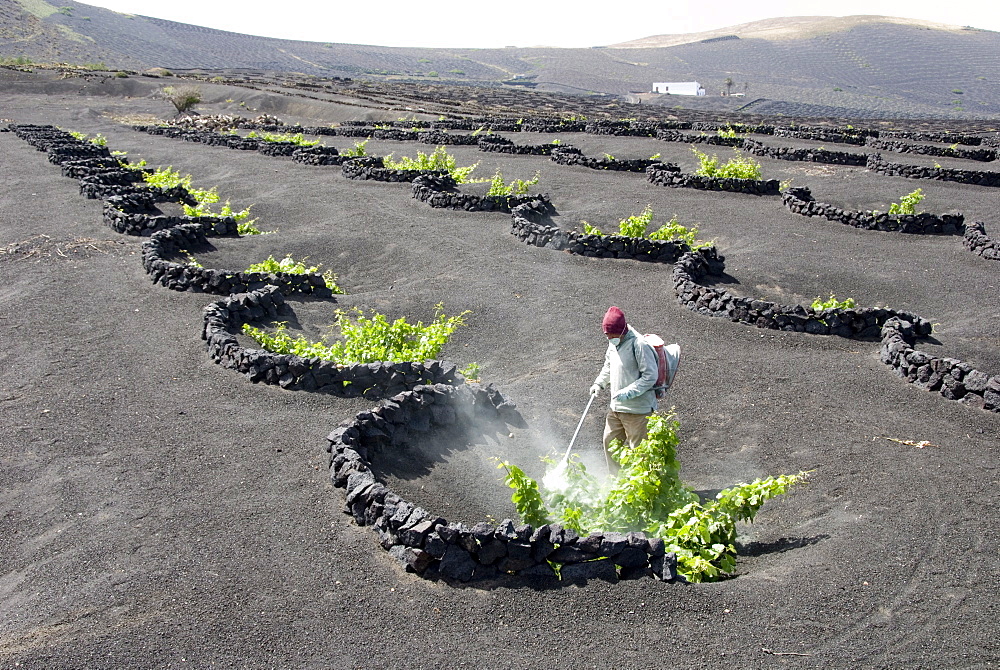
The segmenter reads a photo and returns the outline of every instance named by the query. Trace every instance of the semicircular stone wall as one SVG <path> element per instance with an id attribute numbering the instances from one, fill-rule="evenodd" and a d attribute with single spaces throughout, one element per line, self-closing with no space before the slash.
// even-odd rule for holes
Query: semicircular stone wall
<path id="1" fill-rule="evenodd" d="M 473 384 L 421 386 L 393 397 L 339 425 L 327 438 L 330 457 L 330 477 L 334 485 L 345 489 L 345 511 L 360 525 L 373 527 L 381 545 L 409 571 L 425 577 L 442 577 L 449 581 L 464 582 L 482 579 L 528 577 L 556 581 L 553 564 L 558 564 L 561 583 L 568 584 L 597 579 L 612 581 L 650 577 L 665 581 L 677 580 L 675 555 L 666 553 L 664 540 L 639 533 L 593 533 L 584 537 L 553 523 L 536 528 L 507 519 L 494 524 L 483 522 L 471 526 L 449 521 L 403 499 L 375 478 L 370 463 L 380 452 L 401 448 L 409 441 L 457 424 L 469 427 L 518 422 L 516 407 L 494 388 Z"/>
<path id="2" fill-rule="evenodd" d="M 390 396 L 422 384 L 458 384 L 465 381 L 454 364 L 443 361 L 417 362 L 376 362 L 345 365 L 317 358 L 305 358 L 292 354 L 280 354 L 262 349 L 253 349 L 242 346 L 237 336 L 243 324 L 253 321 L 274 320 L 280 316 L 286 299 L 278 287 L 269 285 L 248 293 L 229 295 L 224 299 L 210 304 L 204 309 L 202 338 L 213 361 L 247 376 L 250 381 L 278 385 L 285 389 L 318 392 L 349 398 L 362 397 L 373 400 Z"/>

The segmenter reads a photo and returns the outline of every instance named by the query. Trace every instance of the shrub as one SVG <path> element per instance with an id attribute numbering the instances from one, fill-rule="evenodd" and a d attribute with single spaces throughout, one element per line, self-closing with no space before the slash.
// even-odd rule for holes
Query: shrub
<path id="1" fill-rule="evenodd" d="M 718 493 L 713 501 L 702 502 L 697 493 L 680 479 L 680 465 L 676 457 L 679 423 L 673 414 L 658 414 L 650 418 L 647 437 L 636 447 L 629 449 L 620 441 L 614 441 L 609 449 L 622 468 L 602 487 L 577 458 L 558 463 L 550 459 L 547 479 L 552 478 L 552 488 L 543 495 L 537 482 L 529 478 L 520 467 L 506 462 L 499 463 L 508 472 L 504 482 L 514 490 L 512 500 L 522 521 L 537 526 L 547 523 L 558 523 L 579 533 L 640 531 L 664 539 L 667 551 L 676 553 L 679 573 L 690 582 L 715 581 L 736 570 L 736 523 L 752 521 L 764 502 L 787 491 L 790 487 L 805 480 L 808 473 L 771 477 L 733 486 Z"/>
<path id="2" fill-rule="evenodd" d="M 207 190 L 189 189 L 196 201 L 196 206 L 182 205 L 186 216 L 195 217 L 209 216 L 232 217 L 237 225 L 237 234 L 243 235 L 271 234 L 275 231 L 262 231 L 256 225 L 256 219 L 249 219 L 252 205 L 237 212 L 233 209 L 229 200 L 225 202 L 217 213 L 212 211 L 210 205 L 219 202 L 220 198 L 217 192 L 217 186 Z"/>
<path id="3" fill-rule="evenodd" d="M 890 203 L 889 212 L 890 215 L 912 215 L 917 214 L 916 207 L 925 197 L 920 188 L 902 197 L 899 203 Z M 871 215 L 876 216 L 880 215 L 880 210 L 872 210 Z M 934 168 L 941 168 L 940 164 L 935 161 Z"/>
<path id="4" fill-rule="evenodd" d="M 0 57 L 0 66 L 25 66 L 32 65 L 33 61 L 29 57 L 23 56 L 16 57 Z"/>
<path id="5" fill-rule="evenodd" d="M 654 212 L 651 205 L 647 205 L 643 212 L 638 215 L 631 215 L 619 221 L 618 235 L 633 238 L 643 238 L 662 241 L 676 241 L 686 244 L 692 249 L 697 249 L 711 246 L 711 242 L 700 241 L 696 239 L 699 230 L 697 226 L 687 227 L 678 222 L 676 215 L 669 221 L 651 232 L 646 233 L 653 219 Z M 605 235 L 601 230 L 584 221 L 583 225 L 585 234 L 594 235 Z"/>
<path id="6" fill-rule="evenodd" d="M 315 357 L 345 365 L 358 363 L 411 361 L 420 362 L 436 358 L 456 328 L 464 323 L 464 317 L 469 311 L 447 318 L 441 311 L 441 303 L 436 306 L 434 321 L 425 326 L 421 321 L 411 325 L 404 316 L 390 323 L 385 315 L 372 311 L 372 318 L 366 318 L 360 309 L 354 308 L 354 321 L 345 311 L 337 310 L 335 326 L 340 330 L 342 339 L 326 345 L 326 337 L 320 342 L 312 342 L 301 336 L 293 339 L 286 331 L 286 324 L 279 322 L 273 335 L 246 324 L 242 331 L 273 353 L 293 354 L 308 358 Z"/>
<path id="7" fill-rule="evenodd" d="M 925 196 L 919 187 L 916 190 L 902 197 L 899 203 L 890 203 L 889 215 L 913 215 L 917 213 L 916 208 Z"/>
<path id="8" fill-rule="evenodd" d="M 195 188 L 188 183 L 187 189 L 196 202 L 195 205 L 182 204 L 185 215 L 192 217 L 206 216 L 210 216 L 214 215 L 209 206 L 220 201 L 220 197 L 217 191 L 217 187 L 212 187 L 208 189 L 203 189 Z"/>
<path id="9" fill-rule="evenodd" d="M 828 309 L 852 309 L 856 307 L 854 299 L 849 297 L 841 301 L 837 300 L 834 293 L 831 292 L 829 298 L 825 301 L 818 297 L 811 303 L 811 308 L 816 311 L 820 311 Z"/>
<path id="10" fill-rule="evenodd" d="M 648 239 L 653 240 L 682 242 L 693 250 L 712 246 L 714 242 L 708 241 L 697 240 L 697 235 L 699 230 L 697 226 L 687 227 L 679 223 L 675 214 L 671 220 L 664 224 L 654 231 L 648 234 Z"/>
<path id="11" fill-rule="evenodd" d="M 631 215 L 623 219 L 619 223 L 619 234 L 628 237 L 642 237 L 645 235 L 647 228 L 652 221 L 653 215 L 653 210 L 650 204 L 638 215 Z"/>
<path id="12" fill-rule="evenodd" d="M 112 157 L 116 158 L 119 165 L 122 169 L 142 170 L 147 164 L 147 160 L 142 159 L 136 163 L 129 163 L 127 158 L 128 152 L 124 151 L 112 150 L 111 153 Z"/>
<path id="13" fill-rule="evenodd" d="M 416 160 L 404 156 L 397 161 L 393 160 L 391 154 L 383 158 L 383 164 L 386 168 L 402 170 L 423 170 L 446 171 L 458 184 L 475 182 L 471 178 L 471 174 L 479 164 L 463 167 L 457 167 L 456 158 L 447 152 L 446 147 L 442 145 L 437 147 L 432 153 L 427 154 L 418 150 Z"/>
<path id="14" fill-rule="evenodd" d="M 537 171 L 534 177 L 530 180 L 513 179 L 509 184 L 505 184 L 504 178 L 502 172 L 498 169 L 490 181 L 490 188 L 487 193 L 487 197 L 502 197 L 514 195 L 523 195 L 527 193 L 530 186 L 537 184 L 540 179 L 540 171 Z"/>
<path id="15" fill-rule="evenodd" d="M 107 146 L 107 138 L 98 132 L 93 138 L 89 138 L 89 142 L 97 146 Z M 86 133 L 75 131 L 67 131 L 67 133 L 77 140 L 82 141 L 88 140 L 88 136 Z"/>
<path id="16" fill-rule="evenodd" d="M 180 185 L 189 192 L 196 201 L 195 205 L 182 204 L 184 214 L 191 217 L 212 216 L 231 217 L 236 221 L 238 234 L 243 235 L 269 234 L 274 231 L 261 231 L 255 224 L 257 219 L 249 219 L 251 206 L 239 211 L 234 211 L 228 199 L 217 213 L 212 211 L 211 205 L 221 201 L 216 186 L 209 189 L 200 189 L 192 187 L 192 178 L 190 174 L 181 176 L 180 172 L 170 166 L 152 171 L 144 171 L 144 180 L 149 186 L 169 189 Z M 144 160 L 140 165 L 146 165 Z"/>
<path id="17" fill-rule="evenodd" d="M 192 179 L 191 175 L 187 175 L 181 176 L 178 170 L 172 170 L 172 165 L 165 168 L 158 168 L 152 171 L 144 171 L 143 177 L 148 186 L 169 189 L 178 186 L 182 186 L 187 189 L 190 189 Z"/>
<path id="18" fill-rule="evenodd" d="M 251 265 L 247 268 L 247 272 L 254 272 L 272 274 L 280 273 L 293 274 L 319 274 L 321 265 L 307 266 L 303 260 L 296 261 L 288 255 L 279 261 L 270 256 L 265 261 Z M 325 284 L 333 293 L 340 294 L 345 293 L 336 283 L 337 276 L 329 270 L 322 273 Z"/>
<path id="19" fill-rule="evenodd" d="M 252 219 L 248 221 L 242 221 L 237 219 L 237 234 L 245 236 L 250 235 L 272 234 L 278 231 L 263 231 L 256 226 L 256 219 Z M 228 201 L 220 214 L 224 216 L 231 215 L 225 213 L 225 211 L 228 207 Z M 238 213 L 238 214 L 242 215 L 244 212 L 249 213 L 249 208 Z M 236 214 L 231 214 L 236 218 L 238 218 Z"/>
<path id="20" fill-rule="evenodd" d="M 254 138 L 269 142 L 285 142 L 294 144 L 305 147 L 315 146 L 319 144 L 319 140 L 305 140 L 302 133 L 290 134 L 292 133 L 274 133 L 264 132 L 259 134 L 252 130 L 246 137 L 254 140 Z"/>
<path id="21" fill-rule="evenodd" d="M 183 85 L 181 86 L 167 86 L 162 89 L 161 95 L 175 106 L 178 114 L 186 112 L 192 109 L 197 103 L 201 102 L 202 98 L 201 87 L 193 85 Z"/>
<path id="22" fill-rule="evenodd" d="M 752 159 L 743 156 L 739 150 L 735 150 L 735 156 L 727 162 L 720 165 L 718 157 L 714 153 L 711 157 L 692 146 L 692 150 L 698 158 L 700 165 L 695 174 L 712 178 L 728 178 L 761 180 L 761 165 Z"/>
<path id="23" fill-rule="evenodd" d="M 471 362 L 459 372 L 466 378 L 467 382 L 476 382 L 480 381 L 481 375 L 481 366 L 475 362 Z"/>
<path id="24" fill-rule="evenodd" d="M 366 146 L 370 139 L 365 139 L 367 140 L 355 142 L 354 146 L 343 151 L 340 154 L 347 157 L 363 157 L 368 155 L 367 153 Z"/>

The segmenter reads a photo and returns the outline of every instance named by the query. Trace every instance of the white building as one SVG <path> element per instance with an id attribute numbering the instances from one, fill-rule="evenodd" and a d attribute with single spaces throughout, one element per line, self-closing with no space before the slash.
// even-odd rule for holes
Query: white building
<path id="1" fill-rule="evenodd" d="M 652 93 L 679 95 L 693 95 L 702 96 L 706 95 L 705 89 L 697 81 L 692 82 L 665 82 L 653 83 Z"/>

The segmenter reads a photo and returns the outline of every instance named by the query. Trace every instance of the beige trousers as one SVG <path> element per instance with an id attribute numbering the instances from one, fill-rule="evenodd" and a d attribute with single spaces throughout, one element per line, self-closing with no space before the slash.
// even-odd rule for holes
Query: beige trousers
<path id="1" fill-rule="evenodd" d="M 650 414 L 634 414 L 621 412 L 609 411 L 606 418 L 606 424 L 603 437 L 603 442 L 606 452 L 611 441 L 615 439 L 622 440 L 630 449 L 636 446 L 647 436 L 647 425 Z"/>

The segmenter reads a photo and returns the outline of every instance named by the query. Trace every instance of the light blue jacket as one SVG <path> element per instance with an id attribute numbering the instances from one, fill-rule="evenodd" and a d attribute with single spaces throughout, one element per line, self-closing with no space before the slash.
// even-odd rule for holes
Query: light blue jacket
<path id="1" fill-rule="evenodd" d="M 609 342 L 603 367 L 594 384 L 602 388 L 610 388 L 611 398 L 610 407 L 612 411 L 634 414 L 648 414 L 658 409 L 654 389 L 658 372 L 658 367 L 656 353 L 652 346 L 645 342 L 640 333 L 628 325 L 627 332 L 616 347 Z M 616 395 L 626 392 L 627 399 L 617 400 Z"/>

